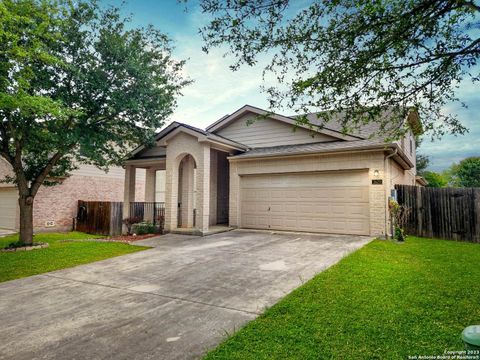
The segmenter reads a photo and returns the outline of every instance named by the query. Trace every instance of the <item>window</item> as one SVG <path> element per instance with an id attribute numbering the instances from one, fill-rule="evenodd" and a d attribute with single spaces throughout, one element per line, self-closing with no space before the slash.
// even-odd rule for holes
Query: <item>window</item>
<path id="1" fill-rule="evenodd" d="M 410 154 L 413 155 L 413 142 L 411 138 L 409 140 Z"/>

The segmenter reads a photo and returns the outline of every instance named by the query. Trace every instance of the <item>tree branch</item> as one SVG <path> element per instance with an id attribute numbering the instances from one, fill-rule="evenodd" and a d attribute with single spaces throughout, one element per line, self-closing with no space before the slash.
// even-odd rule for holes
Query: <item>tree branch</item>
<path id="1" fill-rule="evenodd" d="M 459 3 L 462 7 L 463 6 L 467 7 L 474 11 L 479 12 L 480 12 L 480 6 L 474 3 L 476 2 L 472 1 L 462 1 L 460 0 Z"/>
<path id="2" fill-rule="evenodd" d="M 413 63 L 403 64 L 400 65 L 381 68 L 374 68 L 370 70 L 375 71 L 384 71 L 397 70 L 401 70 L 425 64 L 443 58 L 448 57 L 453 58 L 460 55 L 476 54 L 480 54 L 480 49 L 471 49 L 476 47 L 474 46 L 480 45 L 480 37 L 471 43 L 467 46 L 460 50 L 452 52 L 448 52 L 444 53 L 436 54 Z"/>
<path id="3" fill-rule="evenodd" d="M 57 152 L 49 161 L 45 167 L 44 167 L 40 173 L 35 179 L 30 189 L 31 196 L 35 196 L 38 190 L 43 183 L 46 177 L 56 164 L 61 158 L 64 154 Z"/>

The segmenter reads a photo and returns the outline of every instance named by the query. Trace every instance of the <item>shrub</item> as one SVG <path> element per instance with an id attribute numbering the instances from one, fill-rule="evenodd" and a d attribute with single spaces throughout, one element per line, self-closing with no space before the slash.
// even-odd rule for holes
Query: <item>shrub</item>
<path id="1" fill-rule="evenodd" d="M 132 228 L 134 224 L 139 223 L 142 221 L 142 218 L 138 216 L 133 216 L 126 218 L 122 221 L 125 225 L 127 228 L 127 234 L 130 235 L 132 234 Z"/>
<path id="2" fill-rule="evenodd" d="M 389 210 L 394 227 L 394 235 L 393 235 L 396 240 L 401 242 L 405 241 L 405 234 L 403 228 L 410 212 L 410 208 L 401 205 L 396 201 L 390 198 L 389 203 Z"/>
<path id="3" fill-rule="evenodd" d="M 149 222 L 141 222 L 133 225 L 132 228 L 133 233 L 140 235 L 156 233 L 157 232 L 157 228 L 153 223 Z"/>

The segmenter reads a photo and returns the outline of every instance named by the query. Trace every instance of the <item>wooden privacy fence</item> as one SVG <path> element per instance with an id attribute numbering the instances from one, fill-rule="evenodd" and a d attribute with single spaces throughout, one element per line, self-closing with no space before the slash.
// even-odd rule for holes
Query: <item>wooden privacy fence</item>
<path id="1" fill-rule="evenodd" d="M 79 200 L 78 205 L 75 230 L 88 233 L 113 236 L 122 234 L 123 221 L 123 202 L 84 201 Z M 137 218 L 138 222 L 143 222 L 147 221 L 152 223 L 163 230 L 165 211 L 164 203 L 158 202 L 130 202 L 130 216 Z"/>
<path id="2" fill-rule="evenodd" d="M 405 230 L 407 234 L 425 237 L 439 238 L 475 242 L 480 242 L 480 188 L 432 188 L 403 185 L 396 185 L 397 195 L 397 199 L 400 204 L 410 208 L 410 212 L 406 221 Z"/>
<path id="3" fill-rule="evenodd" d="M 122 234 L 123 202 L 85 201 L 79 200 L 78 205 L 76 223 L 76 230 L 93 234 L 108 235 L 112 236 Z"/>

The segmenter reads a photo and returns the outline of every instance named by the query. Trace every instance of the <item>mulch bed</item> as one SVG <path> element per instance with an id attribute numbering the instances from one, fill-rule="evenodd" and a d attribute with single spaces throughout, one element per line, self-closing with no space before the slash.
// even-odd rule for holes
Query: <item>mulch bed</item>
<path id="1" fill-rule="evenodd" d="M 137 236 L 129 235 L 125 235 L 102 238 L 82 239 L 72 239 L 60 240 L 60 242 L 114 242 L 129 243 L 137 241 L 143 240 L 154 237 L 160 236 L 162 234 L 147 234 L 143 235 L 135 235 Z"/>
<path id="2" fill-rule="evenodd" d="M 0 249 L 0 252 L 13 252 L 28 251 L 46 248 L 50 246 L 49 245 L 48 243 L 33 243 L 32 245 L 28 245 L 18 244 L 13 243 L 8 246 L 8 247 Z"/>
<path id="3" fill-rule="evenodd" d="M 131 235 L 127 235 L 115 236 L 107 238 L 107 239 L 112 241 L 127 242 L 131 242 L 143 240 L 154 237 L 159 236 L 161 235 L 159 234 L 147 234 L 143 235 L 137 235 L 135 236 Z"/>

